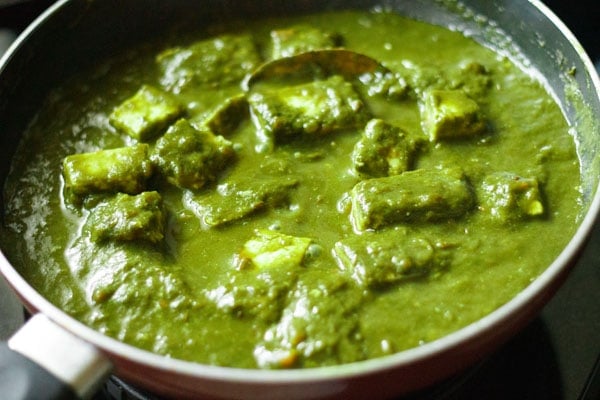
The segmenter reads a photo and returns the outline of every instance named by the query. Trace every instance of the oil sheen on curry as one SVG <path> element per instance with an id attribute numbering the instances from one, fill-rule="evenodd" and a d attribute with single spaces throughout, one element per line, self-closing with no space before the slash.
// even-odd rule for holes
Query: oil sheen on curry
<path id="1" fill-rule="evenodd" d="M 504 56 L 458 33 L 384 12 L 347 11 L 212 27 L 195 34 L 181 34 L 128 51 L 56 88 L 29 127 L 6 186 L 4 249 L 25 278 L 54 304 L 100 332 L 127 343 L 167 356 L 207 364 L 248 368 L 304 368 L 342 364 L 384 356 L 431 342 L 478 320 L 514 297 L 550 264 L 575 231 L 580 208 L 579 163 L 574 140 L 560 110 L 539 79 L 528 74 Z"/>

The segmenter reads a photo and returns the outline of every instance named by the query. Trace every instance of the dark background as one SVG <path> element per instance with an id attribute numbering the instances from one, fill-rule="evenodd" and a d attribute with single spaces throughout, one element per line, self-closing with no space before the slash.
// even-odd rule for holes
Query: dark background
<path id="1" fill-rule="evenodd" d="M 579 40 L 590 56 L 597 63 L 600 59 L 600 0 L 547 0 L 542 2 L 555 12 Z"/>
<path id="2" fill-rule="evenodd" d="M 600 0 L 547 0 L 543 2 L 561 18 L 579 40 L 590 56 L 597 59 L 600 58 L 600 36 L 599 32 L 600 12 Z M 53 3 L 53 1 L 45 0 L 0 0 L 0 26 L 17 30 L 21 29 L 43 10 Z"/>
<path id="3" fill-rule="evenodd" d="M 544 3 L 559 16 L 579 40 L 590 56 L 594 58 L 600 58 L 600 35 L 598 31 L 600 18 L 600 1 L 596 0 L 545 0 Z M 16 30 L 20 30 L 41 12 L 54 2 L 47 0 L 0 0 L 0 26 Z"/>

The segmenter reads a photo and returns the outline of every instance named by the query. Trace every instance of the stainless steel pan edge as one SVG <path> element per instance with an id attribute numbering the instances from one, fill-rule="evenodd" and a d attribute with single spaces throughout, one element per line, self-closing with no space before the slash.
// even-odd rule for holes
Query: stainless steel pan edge
<path id="1" fill-rule="evenodd" d="M 338 1 L 324 2 L 304 0 L 289 4 L 272 1 L 210 1 L 60 0 L 28 28 L 0 61 L 0 120 L 2 155 L 0 159 L 0 175 L 3 183 L 20 136 L 49 89 L 79 70 L 128 46 L 171 27 L 176 23 L 192 24 L 244 15 L 259 15 L 265 12 L 274 13 L 308 12 L 326 8 L 370 8 L 377 5 L 392 9 L 410 16 L 464 31 L 478 40 L 500 46 L 508 35 L 519 50 L 509 53 L 526 68 L 538 71 L 554 94 L 574 128 L 584 166 L 584 183 L 588 206 L 579 229 L 568 246 L 546 272 L 513 300 L 485 318 L 453 334 L 424 346 L 384 358 L 336 367 L 293 371 L 262 371 L 212 367 L 170 359 L 140 350 L 99 334 L 73 319 L 52 305 L 27 284 L 3 256 L 0 260 L 0 271 L 31 311 L 39 311 L 76 336 L 91 344 L 113 363 L 116 372 L 126 379 L 162 394 L 178 398 L 203 396 L 213 398 L 300 398 L 355 397 L 384 398 L 414 390 L 429 385 L 465 368 L 488 353 L 513 334 L 537 313 L 562 282 L 592 228 L 600 206 L 598 191 L 599 161 L 600 83 L 590 60 L 568 29 L 540 1 L 464 1 L 461 6 L 452 1 Z M 527 60 L 519 56 L 519 51 L 526 55 Z"/>

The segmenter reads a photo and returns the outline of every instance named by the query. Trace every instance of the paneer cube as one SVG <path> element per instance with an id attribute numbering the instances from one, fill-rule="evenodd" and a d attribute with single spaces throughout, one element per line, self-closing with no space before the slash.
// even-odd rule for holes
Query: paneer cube
<path id="1" fill-rule="evenodd" d="M 128 195 L 120 192 L 113 197 L 96 205 L 90 212 L 83 230 L 89 232 L 92 241 L 101 242 L 108 240 L 115 241 L 147 241 L 153 243 L 157 243 L 163 240 L 166 220 L 162 199 L 159 193 L 154 191 L 149 191 L 134 195 Z"/>
<path id="2" fill-rule="evenodd" d="M 255 231 L 255 237 L 246 242 L 238 257 L 238 264 L 243 267 L 247 265 L 259 269 L 283 268 L 293 266 L 301 266 L 307 251 L 312 242 L 311 238 L 291 236 L 276 231 L 260 229 Z"/>
<path id="3" fill-rule="evenodd" d="M 223 35 L 215 38 L 197 42 L 187 47 L 177 47 L 166 50 L 158 55 L 157 62 L 162 72 L 161 84 L 169 90 L 177 93 L 189 86 L 207 86 L 214 87 L 241 82 L 245 75 L 250 73 L 260 64 L 261 60 L 251 35 Z"/>
<path id="4" fill-rule="evenodd" d="M 214 181 L 233 159 L 235 155 L 232 143 L 221 136 L 216 136 L 207 128 L 198 130 L 185 119 L 180 119 L 158 140 L 151 155 L 151 159 L 162 176 L 169 182 L 180 188 L 191 189 L 201 189 L 207 182 Z"/>
<path id="5" fill-rule="evenodd" d="M 222 196 L 218 191 L 211 191 L 207 193 L 197 194 L 192 191 L 185 191 L 182 199 L 185 207 L 191 211 L 200 221 L 202 226 L 209 227 L 216 227 L 230 222 L 239 220 L 263 208 L 266 204 L 256 192 L 249 190 L 237 190 Z"/>
<path id="6" fill-rule="evenodd" d="M 389 225 L 409 223 L 432 222 L 462 217 L 475 205 L 475 196 L 462 171 L 454 169 L 439 170 L 435 169 L 419 169 L 388 177 L 374 178 L 362 181 L 355 185 L 351 192 L 351 210 L 350 219 L 356 231 L 375 230 Z"/>
<path id="7" fill-rule="evenodd" d="M 239 220 L 256 212 L 271 207 L 276 207 L 286 203 L 289 193 L 299 182 L 295 179 L 284 177 L 277 178 L 267 177 L 258 177 L 245 184 L 229 183 L 218 185 L 217 190 L 198 194 L 191 191 L 184 192 L 183 200 L 184 206 L 192 211 L 200 220 L 202 225 L 208 227 L 216 227 L 234 221 Z"/>
<path id="8" fill-rule="evenodd" d="M 202 122 L 205 125 L 215 134 L 227 137 L 233 133 L 242 121 L 249 118 L 249 105 L 246 96 L 242 94 L 227 99 L 221 104 L 205 116 Z"/>
<path id="9" fill-rule="evenodd" d="M 532 177 L 523 177 L 513 173 L 505 172 L 498 172 L 488 175 L 483 181 L 479 196 L 481 210 L 488 213 L 496 220 L 503 222 L 527 219 L 534 217 L 540 217 L 544 215 L 545 209 L 537 179 Z"/>
<path id="10" fill-rule="evenodd" d="M 64 183 L 65 199 L 76 202 L 91 194 L 124 192 L 130 194 L 137 194 L 146 189 L 146 182 L 153 172 L 152 164 L 149 158 L 149 147 L 146 143 L 137 145 L 98 151 L 97 152 L 76 154 L 65 157 L 62 172 Z"/>
<path id="11" fill-rule="evenodd" d="M 130 98 L 126 100 L 112 111 L 109 117 L 110 123 L 116 128 L 138 141 L 145 142 L 153 139 L 164 131 L 167 127 L 184 113 L 185 109 L 180 103 L 169 94 L 162 91 L 151 86 L 144 85 Z"/>
<path id="12" fill-rule="evenodd" d="M 450 71 L 450 75 L 448 78 L 450 88 L 455 89 L 460 89 L 471 98 L 476 100 L 483 97 L 489 90 L 492 86 L 493 82 L 492 78 L 487 68 L 481 63 L 474 61 L 467 61 L 462 64 L 458 70 L 454 71 Z"/>
<path id="13" fill-rule="evenodd" d="M 454 139 L 461 139 L 468 138 L 479 135 L 485 132 L 486 124 L 480 110 L 478 103 L 470 98 L 462 90 L 429 90 L 424 93 L 424 99 L 421 105 L 421 117 L 423 130 L 429 137 L 432 142 Z"/>
<path id="14" fill-rule="evenodd" d="M 418 140 L 413 139 L 403 130 L 380 119 L 372 119 L 366 126 L 362 136 L 353 149 L 352 156 L 353 165 L 356 172 L 363 177 L 381 177 L 401 174 L 410 169 L 418 146 Z"/>
<path id="15" fill-rule="evenodd" d="M 326 80 L 288 87 L 279 90 L 264 93 L 258 92 L 252 94 L 249 100 L 252 112 L 258 125 L 259 135 L 274 141 L 290 139 L 299 135 L 319 136 L 341 129 L 349 128 L 364 124 L 370 119 L 370 113 L 366 106 L 351 84 L 339 76 L 334 76 Z"/>
<path id="16" fill-rule="evenodd" d="M 341 45 L 341 37 L 334 33 L 329 32 L 307 25 L 297 25 L 287 28 L 279 29 L 271 31 L 272 47 L 272 58 L 275 59 L 285 57 L 289 57 L 307 51 L 332 48 Z"/>
<path id="17" fill-rule="evenodd" d="M 450 264 L 451 259 L 450 246 L 444 246 L 433 242 L 425 238 L 406 233 L 404 230 L 393 229 L 380 232 L 368 232 L 361 235 L 351 236 L 335 244 L 333 254 L 340 268 L 352 277 L 358 284 L 373 288 L 378 288 L 400 283 L 407 280 L 421 278 L 429 275 L 435 271 L 441 271 L 447 268 Z"/>

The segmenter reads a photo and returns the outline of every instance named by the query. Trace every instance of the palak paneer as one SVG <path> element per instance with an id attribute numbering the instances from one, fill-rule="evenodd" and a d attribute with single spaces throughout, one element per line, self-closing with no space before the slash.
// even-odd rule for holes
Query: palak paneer
<path id="1" fill-rule="evenodd" d="M 105 335 L 165 356 L 209 364 L 247 368 L 306 368 L 353 362 L 387 355 L 434 341 L 477 320 L 501 306 L 529 284 L 553 261 L 576 229 L 580 206 L 579 161 L 568 124 L 544 83 L 502 54 L 456 32 L 383 11 L 343 11 L 218 25 L 139 46 L 82 73 L 53 90 L 26 133 L 5 188 L 3 246 L 11 261 L 32 285 L 57 306 Z"/>

